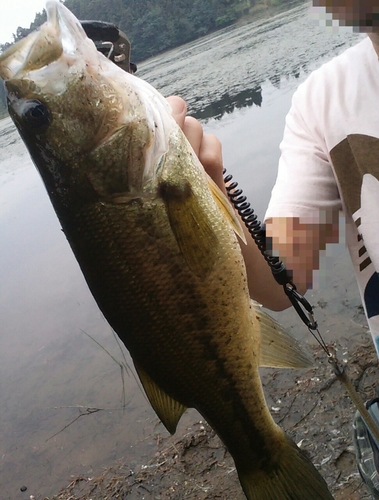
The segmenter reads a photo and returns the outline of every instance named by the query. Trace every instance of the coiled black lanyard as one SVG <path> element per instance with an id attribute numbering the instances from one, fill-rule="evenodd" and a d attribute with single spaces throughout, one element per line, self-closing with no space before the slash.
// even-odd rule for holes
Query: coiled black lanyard
<path id="1" fill-rule="evenodd" d="M 237 181 L 232 181 L 233 175 L 227 174 L 224 168 L 224 180 L 227 193 L 231 202 L 241 218 L 260 251 L 265 260 L 271 269 L 273 275 L 278 284 L 282 285 L 285 293 L 288 297 L 301 319 L 311 332 L 316 331 L 318 327 L 313 315 L 313 308 L 309 302 L 297 290 L 296 286 L 292 281 L 292 277 L 281 260 L 277 257 L 270 255 L 266 247 L 266 236 L 265 225 L 259 221 L 254 211 L 243 192 L 238 186 Z"/>
<path id="2" fill-rule="evenodd" d="M 224 168 L 224 180 L 227 194 L 229 198 L 259 249 L 270 268 L 275 279 L 283 288 L 291 303 L 301 319 L 307 327 L 311 334 L 327 355 L 328 361 L 332 366 L 335 375 L 344 385 L 350 397 L 361 415 L 379 448 L 379 428 L 375 423 L 358 393 L 352 384 L 343 367 L 339 363 L 335 353 L 331 352 L 318 329 L 318 326 L 313 314 L 313 308 L 306 298 L 298 292 L 290 274 L 287 270 L 284 264 L 278 257 L 270 255 L 266 247 L 266 235 L 265 226 L 258 219 L 254 211 L 243 192 L 238 186 L 237 182 L 232 180 L 234 176 L 227 174 Z"/>

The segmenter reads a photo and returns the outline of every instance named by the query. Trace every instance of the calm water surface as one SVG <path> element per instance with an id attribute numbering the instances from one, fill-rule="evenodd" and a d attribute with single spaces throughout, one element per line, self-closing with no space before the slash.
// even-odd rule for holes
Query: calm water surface
<path id="1" fill-rule="evenodd" d="M 126 377 L 126 409 L 122 410 L 122 382 L 118 365 L 82 332 L 89 333 L 120 361 L 122 356 L 110 330 L 90 294 L 60 227 L 38 175 L 10 119 L 0 121 L 0 437 L 0 487 L 2 499 L 26 498 L 30 495 L 52 495 L 70 480 L 71 475 L 90 474 L 123 458 L 131 467 L 149 461 L 156 434 L 164 431 L 139 389 L 132 375 Z M 227 29 L 140 64 L 138 74 L 160 89 L 164 95 L 179 94 L 187 100 L 191 113 L 202 120 L 206 130 L 216 133 L 222 139 L 226 166 L 238 179 L 262 219 L 275 176 L 284 121 L 294 90 L 310 71 L 357 41 L 361 37 L 352 33 L 330 34 L 309 18 L 309 5 L 304 5 L 274 17 Z M 55 436 L 62 429 L 80 414 L 77 407 L 105 409 L 89 416 L 84 416 Z M 195 412 L 189 412 L 181 427 L 196 418 Z M 19 492 L 22 485 L 28 486 L 27 494 Z"/>

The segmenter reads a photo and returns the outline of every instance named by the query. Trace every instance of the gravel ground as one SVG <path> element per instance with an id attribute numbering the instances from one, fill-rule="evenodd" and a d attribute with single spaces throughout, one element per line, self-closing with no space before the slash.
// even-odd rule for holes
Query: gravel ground
<path id="1" fill-rule="evenodd" d="M 308 455 L 326 480 L 336 500 L 361 500 L 370 498 L 356 468 L 351 428 L 355 410 L 341 383 L 337 380 L 321 348 L 314 346 L 315 368 L 308 371 L 262 369 L 262 379 L 269 407 L 277 422 Z M 58 494 L 48 500 L 120 499 L 171 500 L 187 499 L 206 500 L 227 499 L 244 500 L 232 459 L 218 438 L 206 423 L 200 421 L 189 427 L 182 436 L 158 437 L 155 454 L 148 464 L 131 470 L 127 464 L 120 463 L 102 471 L 96 478 L 83 477 L 73 478 L 72 482 Z M 370 339 L 367 334 L 358 330 L 347 340 L 342 339 L 330 346 L 334 348 L 340 360 L 349 358 L 348 373 L 363 399 L 374 396 L 378 371 L 376 356 Z"/>

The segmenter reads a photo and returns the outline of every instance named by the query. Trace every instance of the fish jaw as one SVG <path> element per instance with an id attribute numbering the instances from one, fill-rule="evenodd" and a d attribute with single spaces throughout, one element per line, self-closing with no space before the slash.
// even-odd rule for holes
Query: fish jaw
<path id="1" fill-rule="evenodd" d="M 48 18 L 47 22 L 43 25 L 39 31 L 34 31 L 20 41 L 13 45 L 0 56 L 0 77 L 5 80 L 16 78 L 28 73 L 29 70 L 37 69 L 60 57 L 63 48 L 57 36 L 59 28 L 56 13 L 51 8 L 47 10 Z M 50 45 L 50 49 L 47 54 L 43 48 L 46 43 Z"/>
<path id="2" fill-rule="evenodd" d="M 172 116 L 171 108 L 161 94 L 144 81 L 125 72 L 97 51 L 92 41 L 87 37 L 78 20 L 63 4 L 50 0 L 47 4 L 47 21 L 41 28 L 7 50 L 0 58 L 0 76 L 4 79 L 8 94 L 8 106 L 10 114 L 30 152 L 32 157 L 46 184 L 52 186 L 48 190 L 50 195 L 57 191 L 63 192 L 60 186 L 68 184 L 73 175 L 88 177 L 98 197 L 128 199 L 141 196 L 154 183 L 157 173 L 170 146 L 170 136 L 178 127 Z M 120 171 L 118 177 L 125 180 L 116 189 L 104 168 L 104 161 L 109 155 L 109 149 Z M 28 124 L 24 117 L 32 104 L 32 112 L 45 113 L 46 121 L 41 128 Z M 83 158 L 90 156 L 94 166 L 94 172 L 84 172 L 90 168 L 88 164 L 83 167 Z M 119 148 L 118 158 L 115 158 L 115 143 Z M 63 181 L 61 170 L 65 171 Z"/>
<path id="3" fill-rule="evenodd" d="M 28 79 L 33 81 L 44 93 L 57 94 L 65 91 L 71 74 L 81 73 L 85 67 L 93 68 L 94 72 L 98 70 L 98 53 L 94 44 L 86 35 L 80 23 L 71 12 L 58 1 L 51 0 L 46 3 L 47 20 L 38 31 L 33 32 L 12 46 L 0 56 L 0 77 L 5 80 L 16 79 Z"/>

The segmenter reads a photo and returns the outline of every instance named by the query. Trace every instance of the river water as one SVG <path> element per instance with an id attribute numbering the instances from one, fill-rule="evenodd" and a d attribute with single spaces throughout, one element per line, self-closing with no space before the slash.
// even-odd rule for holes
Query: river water
<path id="1" fill-rule="evenodd" d="M 121 369 L 115 360 L 84 333 L 89 334 L 121 362 L 122 355 L 110 329 L 91 296 L 60 227 L 38 175 L 11 121 L 8 117 L 0 122 L 0 485 L 2 500 L 54 494 L 74 476 L 81 474 L 90 476 L 101 468 L 122 459 L 132 467 L 148 462 L 157 435 L 165 432 L 141 392 L 132 374 L 125 375 L 126 401 L 123 410 Z M 226 167 L 240 182 L 261 219 L 275 179 L 281 135 L 293 92 L 309 72 L 359 40 L 361 36 L 347 31 L 338 33 L 327 30 L 311 19 L 310 8 L 307 3 L 270 18 L 257 20 L 229 28 L 139 64 L 138 76 L 144 77 L 165 95 L 179 94 L 187 100 L 190 113 L 202 120 L 206 131 L 216 133 L 222 140 Z M 180 426 L 184 426 L 199 416 L 190 411 Z M 102 409 L 91 414 L 78 417 L 88 408 Z M 26 494 L 19 491 L 23 484 L 28 488 Z M 360 302 L 356 293 L 353 300 Z"/>

